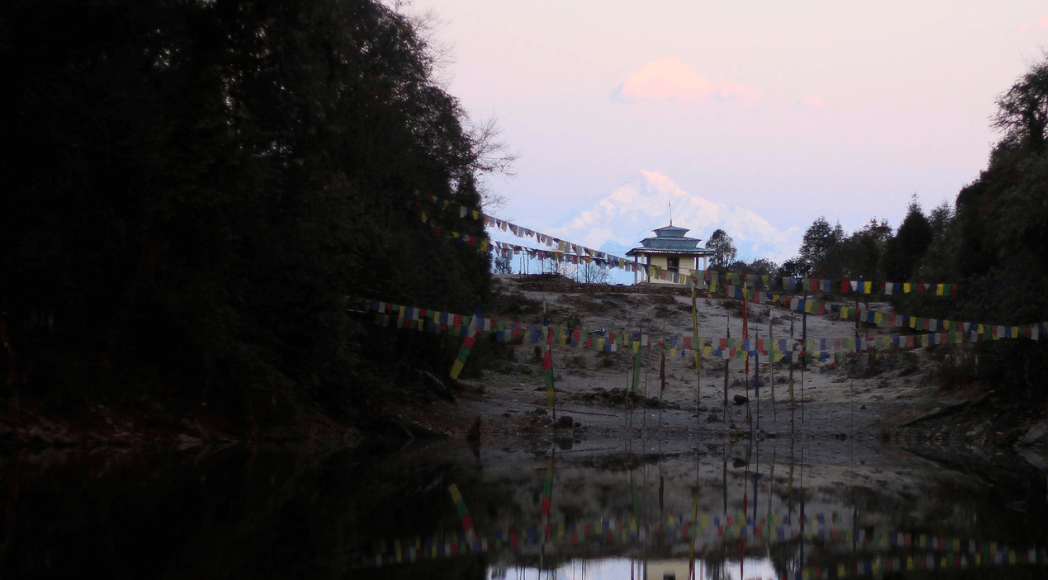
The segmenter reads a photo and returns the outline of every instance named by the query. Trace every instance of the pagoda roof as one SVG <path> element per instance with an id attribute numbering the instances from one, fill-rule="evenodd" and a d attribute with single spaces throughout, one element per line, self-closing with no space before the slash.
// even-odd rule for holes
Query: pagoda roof
<path id="1" fill-rule="evenodd" d="M 693 255 L 712 254 L 713 250 L 698 247 L 700 239 L 683 236 L 690 230 L 680 227 L 676 227 L 671 225 L 653 230 L 656 236 L 643 239 L 640 247 L 632 249 L 625 255 L 629 256 L 643 254 L 666 254 Z"/>

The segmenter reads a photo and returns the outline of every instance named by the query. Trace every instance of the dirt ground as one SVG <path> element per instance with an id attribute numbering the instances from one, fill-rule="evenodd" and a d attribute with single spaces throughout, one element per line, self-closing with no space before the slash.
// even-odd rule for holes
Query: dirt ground
<path id="1" fill-rule="evenodd" d="M 809 363 L 807 370 L 794 369 L 794 396 L 791 402 L 788 391 L 789 363 L 760 360 L 760 394 L 753 393 L 755 364 L 733 359 L 727 369 L 728 387 L 725 395 L 725 360 L 703 359 L 699 389 L 691 355 L 666 358 L 666 390 L 659 385 L 661 359 L 655 350 L 642 350 L 644 363 L 638 395 L 632 402 L 628 394 L 633 358 L 626 348 L 613 353 L 553 346 L 556 410 L 547 409 L 541 358 L 533 344 L 516 344 L 497 350 L 490 368 L 479 377 L 460 381 L 456 403 L 404 404 L 387 410 L 405 419 L 458 439 L 480 418 L 482 439 L 487 447 L 509 451 L 538 446 L 555 439 L 590 448 L 607 447 L 622 440 L 720 440 L 724 438 L 788 439 L 797 436 L 826 443 L 858 440 L 874 446 L 920 439 L 966 447 L 974 454 L 994 454 L 985 448 L 1002 444 L 990 423 L 980 425 L 932 420 L 974 399 L 974 389 L 943 388 L 937 377 L 934 349 L 908 349 L 873 361 L 866 355 L 850 355 L 842 362 Z M 488 314 L 497 318 L 540 324 L 544 302 L 552 324 L 596 330 L 648 332 L 652 337 L 692 335 L 690 295 L 659 290 L 649 294 L 636 287 L 610 287 L 599 294 L 576 286 L 536 285 L 515 275 L 497 276 L 499 302 L 506 312 Z M 742 337 L 740 301 L 704 296 L 697 300 L 698 335 L 707 338 Z M 792 323 L 796 339 L 801 336 L 802 316 L 775 305 L 748 305 L 750 338 L 789 338 Z M 856 325 L 827 316 L 807 315 L 808 339 L 854 337 Z M 899 330 L 865 325 L 857 330 L 868 339 Z M 573 429 L 554 428 L 554 416 L 563 423 L 570 416 Z M 871 303 L 866 307 L 889 312 L 888 303 Z M 745 396 L 749 403 L 735 404 L 735 396 Z"/>

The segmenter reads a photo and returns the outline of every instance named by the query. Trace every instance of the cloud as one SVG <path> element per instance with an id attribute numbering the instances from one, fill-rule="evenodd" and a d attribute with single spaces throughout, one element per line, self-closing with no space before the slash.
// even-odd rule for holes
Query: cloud
<path id="1" fill-rule="evenodd" d="M 612 99 L 618 101 L 692 101 L 711 96 L 726 98 L 740 98 L 744 100 L 756 100 L 760 94 L 759 89 L 741 84 L 725 79 L 721 79 L 714 83 L 676 57 L 670 56 L 665 58 L 649 62 L 626 78 L 627 79 L 612 92 Z"/>
<path id="2" fill-rule="evenodd" d="M 671 56 L 663 59 L 650 62 L 629 76 L 622 85 L 621 94 L 626 100 L 691 100 L 713 94 L 717 89 L 715 84 L 677 58 Z"/>
<path id="3" fill-rule="evenodd" d="M 825 104 L 824 100 L 820 98 L 808 95 L 797 101 L 797 105 L 804 108 L 816 108 L 823 107 Z"/>
<path id="4" fill-rule="evenodd" d="M 1048 15 L 1047 15 L 1043 17 L 1038 21 L 1038 26 L 1043 29 L 1048 29 Z"/>
<path id="5" fill-rule="evenodd" d="M 718 82 L 719 95 L 725 97 L 733 97 L 737 96 L 746 100 L 755 100 L 759 97 L 760 93 L 758 88 L 743 85 L 721 78 Z"/>

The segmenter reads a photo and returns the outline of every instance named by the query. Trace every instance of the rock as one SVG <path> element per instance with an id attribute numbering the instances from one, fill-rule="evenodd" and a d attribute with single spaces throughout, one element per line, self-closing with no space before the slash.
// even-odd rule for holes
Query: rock
<path id="1" fill-rule="evenodd" d="M 479 415 L 467 433 L 467 440 L 472 441 L 479 441 L 480 439 L 481 418 Z"/>
<path id="2" fill-rule="evenodd" d="M 421 371 L 423 382 L 426 388 L 433 392 L 439 397 L 452 403 L 456 402 L 454 395 L 448 387 L 434 375 L 426 371 Z"/>
<path id="3" fill-rule="evenodd" d="M 1038 422 L 1031 427 L 1025 434 L 1018 439 L 1017 444 L 1021 446 L 1031 446 L 1044 443 L 1046 432 L 1048 432 L 1048 428 L 1044 422 Z"/>
<path id="4" fill-rule="evenodd" d="M 576 425 L 571 416 L 561 416 L 555 421 L 554 427 L 560 429 L 567 429 L 574 428 Z"/>
<path id="5" fill-rule="evenodd" d="M 364 431 L 383 439 L 392 440 L 431 439 L 447 439 L 448 435 L 434 431 L 413 422 L 391 417 L 379 416 L 374 418 L 365 425 Z"/>
<path id="6" fill-rule="evenodd" d="M 748 398 L 742 395 L 734 395 L 733 400 L 735 405 L 742 405 L 747 403 L 748 402 Z"/>

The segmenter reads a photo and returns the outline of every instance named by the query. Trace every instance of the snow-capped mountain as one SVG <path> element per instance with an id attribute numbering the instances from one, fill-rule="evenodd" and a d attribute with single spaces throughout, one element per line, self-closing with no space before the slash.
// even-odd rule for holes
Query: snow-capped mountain
<path id="1" fill-rule="evenodd" d="M 670 224 L 671 215 L 674 226 L 689 228 L 688 236 L 701 239 L 700 246 L 704 246 L 714 230 L 723 229 L 732 237 L 740 259 L 768 258 L 779 263 L 796 254 L 801 243 L 802 229 L 795 227 L 779 232 L 767 221 L 749 209 L 713 202 L 700 196 L 688 194 L 666 176 L 656 172 L 642 171 L 638 175 L 605 197 L 596 200 L 549 233 L 567 240 L 616 255 L 621 256 L 629 249 L 639 245 L 641 239 L 654 235 L 651 230 Z"/>

